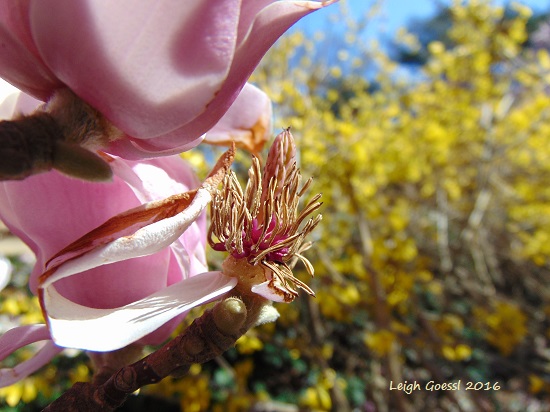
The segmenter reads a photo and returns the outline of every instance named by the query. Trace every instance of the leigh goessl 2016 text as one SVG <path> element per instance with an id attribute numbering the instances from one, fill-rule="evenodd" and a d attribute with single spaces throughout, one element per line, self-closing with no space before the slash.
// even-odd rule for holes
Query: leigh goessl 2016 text
<path id="1" fill-rule="evenodd" d="M 412 382 L 407 381 L 396 383 L 390 380 L 389 386 L 389 390 L 395 390 L 402 391 L 408 394 L 418 390 L 433 391 L 457 391 L 462 389 L 479 391 L 484 390 L 500 390 L 499 382 L 491 383 L 493 382 L 472 382 L 470 381 L 466 382 L 465 386 L 462 386 L 462 381 L 460 380 L 453 382 L 441 382 L 429 381 L 421 386 L 416 380 Z"/>

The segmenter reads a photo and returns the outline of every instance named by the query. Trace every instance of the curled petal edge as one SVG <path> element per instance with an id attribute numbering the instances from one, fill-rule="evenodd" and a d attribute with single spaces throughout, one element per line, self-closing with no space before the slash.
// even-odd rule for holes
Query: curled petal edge
<path id="1" fill-rule="evenodd" d="M 46 316 L 51 335 L 55 343 L 60 346 L 101 352 L 117 350 L 134 342 L 152 332 L 171 319 L 195 307 L 206 303 L 217 298 L 230 291 L 237 283 L 237 279 L 225 276 L 220 272 L 205 272 L 167 287 L 145 298 L 119 308 L 109 309 L 99 309 L 83 306 L 69 300 L 60 295 L 53 285 L 40 290 L 40 297 L 43 307 L 47 308 Z"/>
<path id="2" fill-rule="evenodd" d="M 104 245 L 98 246 L 91 250 L 63 262 L 58 266 L 49 269 L 39 278 L 39 288 L 45 288 L 61 279 L 96 267 L 129 259 L 153 254 L 168 246 L 179 238 L 184 232 L 197 218 L 211 201 L 211 196 L 208 190 L 199 189 L 190 205 L 181 212 L 174 216 L 160 220 L 139 229 L 131 235 L 121 237 Z"/>
<path id="3" fill-rule="evenodd" d="M 205 136 L 204 143 L 221 146 L 230 146 L 234 141 L 239 149 L 240 147 L 259 157 L 261 151 L 268 140 L 271 133 L 272 111 L 272 103 L 268 96 L 262 91 L 251 84 L 247 83 L 229 109 L 216 125 L 209 130 Z"/>
<path id="4" fill-rule="evenodd" d="M 102 265 L 152 254 L 173 243 L 196 219 L 212 199 L 212 194 L 231 166 L 235 152 L 234 144 L 218 161 L 211 172 L 198 190 L 176 195 L 160 201 L 151 202 L 114 217 L 66 247 L 50 259 L 46 265 L 46 271 L 39 277 L 39 288 L 44 288 L 61 279 Z"/>
<path id="5" fill-rule="evenodd" d="M 277 293 L 275 289 L 271 286 L 271 281 L 266 281 L 252 287 L 251 291 L 263 297 L 268 300 L 275 302 L 285 302 L 284 295 Z"/>
<path id="6" fill-rule="evenodd" d="M 56 355 L 64 349 L 56 346 L 51 339 L 50 334 L 46 325 L 24 325 L 26 326 L 17 327 L 9 330 L 0 337 L 0 361 L 18 349 L 35 342 L 46 341 L 44 345 L 37 351 L 33 357 L 21 363 L 13 368 L 4 368 L 0 369 L 0 387 L 8 386 L 13 384 L 33 373 L 46 364 Z"/>

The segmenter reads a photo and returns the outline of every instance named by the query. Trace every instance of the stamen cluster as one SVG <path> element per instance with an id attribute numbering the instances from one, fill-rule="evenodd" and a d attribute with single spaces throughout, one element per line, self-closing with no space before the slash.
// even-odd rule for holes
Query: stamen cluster
<path id="1" fill-rule="evenodd" d="M 319 194 L 313 197 L 307 204 L 302 211 L 298 212 L 299 201 L 312 182 L 311 178 L 300 188 L 301 174 L 296 164 L 294 142 L 289 130 L 285 130 L 276 139 L 269 153 L 262 179 L 259 160 L 253 156 L 251 168 L 248 173 L 249 178 L 244 193 L 233 171 L 226 175 L 222 189 L 215 195 L 211 204 L 212 220 L 208 236 L 209 242 L 213 249 L 220 251 L 228 251 L 233 262 L 245 261 L 248 266 L 260 265 L 265 269 L 259 279 L 254 279 L 252 290 L 273 300 L 292 301 L 298 294 L 291 285 L 301 288 L 311 295 L 315 294 L 306 284 L 294 277 L 291 269 L 298 258 L 303 262 L 309 274 L 314 275 L 313 266 L 301 253 L 310 247 L 311 243 L 305 242 L 305 238 L 317 225 L 321 219 L 321 214 L 305 220 L 321 206 Z"/>

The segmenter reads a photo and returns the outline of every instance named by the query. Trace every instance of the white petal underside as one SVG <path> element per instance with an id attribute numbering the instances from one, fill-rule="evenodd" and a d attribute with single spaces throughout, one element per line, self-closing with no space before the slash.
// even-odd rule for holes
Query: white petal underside
<path id="1" fill-rule="evenodd" d="M 43 298 L 47 313 L 50 332 L 55 343 L 60 346 L 95 351 L 111 351 L 124 347 L 150 333 L 171 319 L 195 307 L 217 298 L 229 291 L 236 285 L 236 279 L 224 276 L 221 272 L 207 272 L 174 284 L 155 293 L 145 298 L 122 307 L 110 309 L 99 309 L 82 306 L 65 298 L 58 293 L 54 286 L 50 286 L 44 290 Z"/>

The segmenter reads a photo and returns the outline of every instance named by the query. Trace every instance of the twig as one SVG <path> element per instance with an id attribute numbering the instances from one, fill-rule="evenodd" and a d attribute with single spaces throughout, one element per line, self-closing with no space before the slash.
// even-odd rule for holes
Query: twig
<path id="1" fill-rule="evenodd" d="M 441 263 L 441 268 L 446 274 L 452 270 L 453 266 L 449 245 L 449 240 L 448 231 L 449 233 L 448 204 L 446 194 L 441 188 L 438 188 L 436 193 L 437 203 L 436 219 L 437 233 L 437 245 Z"/>

